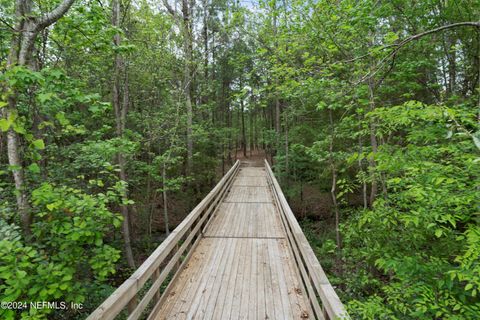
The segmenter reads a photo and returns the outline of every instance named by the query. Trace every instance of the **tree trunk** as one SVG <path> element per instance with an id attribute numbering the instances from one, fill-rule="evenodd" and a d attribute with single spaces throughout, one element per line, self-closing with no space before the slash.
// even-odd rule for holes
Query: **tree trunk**
<path id="1" fill-rule="evenodd" d="M 113 106 L 115 112 L 116 130 L 117 137 L 122 138 L 125 126 L 128 101 L 128 76 L 125 80 L 123 94 L 123 107 L 120 102 L 120 79 L 125 67 L 124 62 L 120 54 L 116 53 L 114 55 L 114 77 L 112 94 Z M 123 217 L 122 230 L 124 241 L 124 248 L 128 266 L 135 269 L 135 262 L 131 246 L 131 242 L 129 214 L 127 205 L 123 204 L 119 207 Z M 121 13 L 119 0 L 114 0 L 112 3 L 112 22 L 113 26 L 120 28 Z M 125 159 L 123 154 L 120 151 L 117 155 L 118 163 L 120 171 L 119 176 L 120 180 L 127 183 L 127 178 L 125 164 Z M 114 45 L 118 47 L 121 43 L 120 33 L 114 36 Z M 128 193 L 128 189 L 126 189 L 124 196 L 126 200 Z"/>
<path id="2" fill-rule="evenodd" d="M 184 52 L 185 56 L 184 75 L 184 93 L 187 109 L 187 174 L 191 173 L 193 166 L 193 130 L 192 128 L 193 122 L 192 93 L 192 84 L 191 86 L 192 78 L 191 70 L 192 58 L 192 47 L 193 43 L 190 17 L 191 9 L 189 6 L 188 0 L 182 0 L 183 25 L 184 33 Z"/>
<path id="3" fill-rule="evenodd" d="M 7 61 L 6 68 L 10 68 L 16 65 L 29 67 L 29 62 L 31 61 L 34 50 L 35 41 L 38 34 L 61 18 L 70 8 L 75 0 L 65 0 L 58 5 L 55 9 L 39 17 L 33 16 L 32 10 L 33 2 L 30 0 L 17 0 L 15 4 L 15 12 L 16 20 L 15 31 L 12 37 L 10 50 Z M 15 185 L 17 208 L 20 218 L 23 230 L 27 235 L 31 233 L 30 227 L 32 220 L 25 182 L 22 156 L 20 150 L 20 137 L 11 127 L 7 133 L 7 150 L 9 165 L 13 168 L 12 172 Z M 4 116 L 9 117 L 17 112 L 17 100 L 18 92 L 12 90 L 8 94 L 8 106 Z M 7 93 L 11 88 L 4 88 Z"/>
<path id="4" fill-rule="evenodd" d="M 375 200 L 377 195 L 378 189 L 378 185 L 376 175 L 376 164 L 375 157 L 378 150 L 378 144 L 376 134 L 376 125 L 375 120 L 371 119 L 370 122 L 370 142 L 372 150 L 372 155 L 369 160 L 371 181 L 371 190 L 369 202 L 372 207 Z M 372 111 L 375 109 L 374 92 L 374 88 L 373 90 L 374 84 L 370 78 L 368 87 L 369 87 L 370 111 Z"/>
<path id="5" fill-rule="evenodd" d="M 362 161 L 363 147 L 363 139 L 361 135 L 359 135 L 358 143 L 359 149 L 359 153 L 358 164 L 360 173 L 362 173 L 362 190 L 363 208 L 367 210 L 368 205 L 367 184 L 365 180 L 365 173 L 363 167 Z"/>
<path id="6" fill-rule="evenodd" d="M 289 171 L 289 146 L 288 127 L 288 119 L 285 111 L 284 116 L 284 126 L 285 144 L 285 179 L 288 179 Z"/>
<path id="7" fill-rule="evenodd" d="M 333 113 L 331 109 L 329 109 L 330 134 L 331 135 L 330 139 L 329 150 L 329 159 L 331 170 L 332 176 L 331 191 L 331 195 L 332 201 L 335 217 L 335 224 L 336 242 L 338 250 L 341 250 L 342 246 L 341 242 L 341 238 L 339 225 L 340 217 L 337 198 L 337 172 L 333 155 L 334 143 L 335 133 L 334 128 L 333 117 Z"/>
<path id="8" fill-rule="evenodd" d="M 245 123 L 244 106 L 244 102 L 242 98 L 241 100 L 241 117 L 242 135 L 242 148 L 244 157 L 247 158 L 247 143 L 246 138 Z"/>
<path id="9" fill-rule="evenodd" d="M 254 143 L 253 124 L 253 118 L 254 112 L 251 110 L 250 109 L 249 116 L 249 151 L 250 157 L 252 156 L 252 152 L 254 148 Z"/>
<path id="10" fill-rule="evenodd" d="M 164 215 L 164 219 L 166 235 L 168 236 L 170 233 L 169 226 L 168 207 L 167 195 L 166 182 L 166 165 L 164 161 L 162 169 L 162 183 L 163 191 L 162 189 L 163 199 Z"/>
<path id="11" fill-rule="evenodd" d="M 280 133 L 281 129 L 280 114 L 281 113 L 280 102 L 278 98 L 278 96 L 276 96 L 275 99 L 275 126 L 276 138 L 276 142 L 275 151 L 277 152 L 280 147 Z"/>

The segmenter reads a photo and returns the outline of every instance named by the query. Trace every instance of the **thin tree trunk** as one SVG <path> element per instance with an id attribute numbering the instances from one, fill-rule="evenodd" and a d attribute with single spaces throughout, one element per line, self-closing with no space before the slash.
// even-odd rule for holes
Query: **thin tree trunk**
<path id="1" fill-rule="evenodd" d="M 254 114 L 252 110 L 250 110 L 249 115 L 249 151 L 250 157 L 252 156 L 252 152 L 254 148 L 254 143 L 253 124 L 253 114 Z"/>
<path id="2" fill-rule="evenodd" d="M 239 142 L 239 136 L 240 135 L 236 134 L 235 139 L 235 147 L 234 151 L 235 155 L 235 161 L 236 161 L 238 156 Z M 241 113 L 237 112 L 237 117 L 236 124 L 237 128 L 240 124 L 240 114 Z"/>
<path id="3" fill-rule="evenodd" d="M 288 179 L 289 171 L 289 146 L 288 127 L 288 119 L 285 111 L 284 118 L 284 122 L 285 122 L 284 126 L 285 130 L 284 129 L 285 139 L 285 178 Z"/>
<path id="4" fill-rule="evenodd" d="M 128 83 L 124 82 L 123 108 L 120 102 L 120 78 L 125 66 L 122 57 L 117 53 L 114 54 L 114 76 L 112 97 L 116 123 L 116 135 L 122 139 L 126 120 L 126 114 L 128 102 Z M 127 205 L 121 204 L 120 209 L 123 217 L 122 228 L 124 243 L 124 248 L 128 266 L 135 269 L 135 262 L 131 246 L 130 223 L 129 214 Z M 112 5 L 112 22 L 113 26 L 120 28 L 121 13 L 119 0 L 113 0 Z M 121 181 L 127 182 L 127 178 L 125 166 L 125 159 L 123 154 L 120 151 L 117 156 L 119 167 L 119 177 Z M 120 34 L 115 34 L 114 39 L 114 46 L 120 46 L 121 42 Z M 127 198 L 128 194 L 127 188 L 123 197 Z"/>
<path id="5" fill-rule="evenodd" d="M 228 157 L 229 165 L 231 165 L 233 164 L 231 152 L 232 150 L 232 141 L 233 137 L 232 130 L 231 130 L 233 126 L 232 112 L 230 111 L 228 107 L 226 108 L 227 112 L 227 119 L 228 123 L 227 126 L 229 130 L 228 133 Z"/>
<path id="6" fill-rule="evenodd" d="M 191 66 L 193 58 L 192 54 L 193 50 L 192 28 L 191 19 L 191 11 L 194 1 L 182 0 L 182 16 L 174 9 L 170 5 L 167 0 L 163 0 L 164 5 L 172 16 L 177 22 L 183 33 L 183 49 L 185 58 L 184 71 L 183 92 L 187 109 L 187 128 L 186 132 L 187 146 L 187 174 L 191 173 L 193 166 L 193 128 L 192 130 L 193 120 L 192 93 L 192 70 Z"/>
<path id="7" fill-rule="evenodd" d="M 168 206 L 167 196 L 166 181 L 166 165 L 164 161 L 162 169 L 162 183 L 163 191 L 162 189 L 163 197 L 164 217 L 166 235 L 168 236 L 170 234 L 169 225 Z"/>
<path id="8" fill-rule="evenodd" d="M 340 214 L 338 206 L 337 195 L 337 172 L 333 155 L 334 143 L 335 133 L 334 128 L 333 117 L 333 113 L 331 109 L 329 109 L 330 134 L 331 135 L 330 139 L 329 150 L 329 158 L 332 175 L 331 191 L 331 195 L 335 217 L 335 224 L 336 242 L 338 250 L 341 250 L 342 247 L 340 231 L 339 225 L 340 221 Z"/>
<path id="9" fill-rule="evenodd" d="M 376 125 L 375 120 L 371 119 L 370 122 L 370 142 L 372 150 L 372 155 L 369 160 L 371 181 L 370 206 L 372 206 L 376 198 L 378 190 L 378 185 L 376 175 L 376 163 L 375 159 L 378 149 L 378 144 L 376 134 Z M 375 109 L 374 92 L 373 90 L 374 84 L 371 78 L 368 85 L 369 89 L 370 111 L 372 111 Z"/>
<path id="10" fill-rule="evenodd" d="M 192 56 L 192 34 L 190 17 L 191 9 L 189 6 L 188 0 L 182 0 L 183 25 L 184 33 L 184 52 L 186 61 L 184 67 L 184 92 L 187 109 L 187 172 L 191 173 L 193 166 L 193 130 L 192 128 L 193 122 L 192 93 L 192 76 L 191 72 Z"/>
<path id="11" fill-rule="evenodd" d="M 275 149 L 277 152 L 280 147 L 280 134 L 281 130 L 280 113 L 281 113 L 280 102 L 278 97 L 276 94 L 275 99 L 275 123 L 276 141 L 276 145 Z"/>
<path id="12" fill-rule="evenodd" d="M 247 145 L 246 136 L 245 123 L 244 106 L 244 102 L 242 98 L 241 103 L 241 117 L 242 135 L 242 144 L 243 154 L 246 159 L 247 157 Z"/>
<path id="13" fill-rule="evenodd" d="M 367 210 L 368 204 L 367 185 L 366 181 L 365 180 L 364 171 L 362 162 L 363 146 L 363 140 L 361 135 L 359 135 L 358 143 L 359 147 L 359 154 L 358 163 L 359 169 L 362 174 L 362 190 L 363 208 Z"/>
<path id="14" fill-rule="evenodd" d="M 152 181 L 150 170 L 148 170 L 146 180 L 147 178 L 146 185 L 146 194 L 147 206 L 146 206 L 148 214 L 148 226 L 147 234 L 148 232 L 148 237 L 151 238 L 152 234 L 152 224 L 153 216 L 154 204 L 154 200 L 151 194 L 152 187 L 151 186 L 151 179 Z M 151 166 L 151 146 L 150 142 L 148 142 L 147 157 L 147 164 Z"/>

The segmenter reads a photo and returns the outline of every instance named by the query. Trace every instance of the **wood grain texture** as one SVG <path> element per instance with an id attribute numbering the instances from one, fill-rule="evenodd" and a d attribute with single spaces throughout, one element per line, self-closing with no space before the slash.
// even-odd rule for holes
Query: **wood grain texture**
<path id="1" fill-rule="evenodd" d="M 286 234 L 267 183 L 267 178 L 264 168 L 252 167 L 242 167 L 234 180 L 229 192 L 220 206 L 190 260 L 177 277 L 168 296 L 160 307 L 156 319 L 285 319 L 314 319 L 293 257 L 286 238 Z"/>
<path id="2" fill-rule="evenodd" d="M 226 196 L 225 201 L 226 203 L 233 202 L 248 203 L 252 202 L 263 203 L 272 203 L 272 199 L 268 187 L 262 186 L 232 186 L 228 195 Z"/>
<path id="3" fill-rule="evenodd" d="M 271 237 L 275 238 L 284 237 L 284 233 L 282 227 L 280 219 L 277 214 L 275 208 L 272 204 L 264 203 L 222 203 L 210 227 L 205 232 L 205 237 L 249 237 L 264 238 Z"/>

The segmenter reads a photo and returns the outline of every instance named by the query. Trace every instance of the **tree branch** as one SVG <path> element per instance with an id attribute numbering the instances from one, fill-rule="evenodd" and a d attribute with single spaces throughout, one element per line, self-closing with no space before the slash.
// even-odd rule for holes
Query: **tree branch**
<path id="1" fill-rule="evenodd" d="M 163 0 L 163 3 L 167 10 L 172 16 L 176 18 L 178 17 L 178 13 L 171 7 L 168 1 L 169 0 Z"/>
<path id="2" fill-rule="evenodd" d="M 0 18 L 0 22 L 1 22 L 5 25 L 12 31 L 16 31 L 14 27 L 15 26 L 13 26 L 6 21 L 6 20 L 1 17 Z"/>
<path id="3" fill-rule="evenodd" d="M 439 32 L 443 30 L 461 26 L 471 26 L 475 27 L 480 28 L 480 21 L 476 22 L 463 22 L 447 25 L 433 29 L 408 37 L 397 44 L 394 45 L 398 48 L 399 48 L 412 41 L 433 33 Z"/>
<path id="4" fill-rule="evenodd" d="M 408 37 L 397 43 L 384 47 L 386 48 L 390 47 L 394 47 L 391 53 L 384 57 L 380 61 L 375 67 L 373 71 L 366 74 L 358 83 L 365 81 L 374 76 L 379 71 L 386 61 L 395 56 L 400 50 L 403 47 L 407 44 L 415 40 L 417 40 L 425 36 L 445 30 L 457 27 L 462 27 L 467 26 L 480 28 L 480 21 L 476 22 L 463 22 L 451 24 L 443 26 L 433 29 Z"/>
<path id="5" fill-rule="evenodd" d="M 37 31 L 39 31 L 49 26 L 54 23 L 62 17 L 70 8 L 74 2 L 76 0 L 65 0 L 60 4 L 55 8 L 55 9 L 50 12 L 46 13 L 45 15 L 38 19 L 36 23 L 36 27 Z"/>

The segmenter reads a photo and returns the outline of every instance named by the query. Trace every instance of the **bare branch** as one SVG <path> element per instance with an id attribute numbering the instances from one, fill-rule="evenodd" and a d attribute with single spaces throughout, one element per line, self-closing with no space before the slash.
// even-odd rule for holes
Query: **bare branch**
<path id="1" fill-rule="evenodd" d="M 457 27 L 462 27 L 466 26 L 480 28 L 480 21 L 476 22 L 463 22 L 451 24 L 443 26 L 433 29 L 408 37 L 397 43 L 385 47 L 383 48 L 395 47 L 390 53 L 380 60 L 373 70 L 369 72 L 357 82 L 357 84 L 367 80 L 371 78 L 376 75 L 386 62 L 387 61 L 396 56 L 396 55 L 400 50 L 403 47 L 407 44 L 415 40 L 417 40 L 425 36 L 445 30 Z"/>
<path id="2" fill-rule="evenodd" d="M 178 13 L 171 7 L 168 1 L 169 0 L 163 0 L 163 3 L 167 10 L 172 16 L 176 18 L 178 17 Z"/>
<path id="3" fill-rule="evenodd" d="M 433 33 L 439 32 L 444 30 L 461 26 L 471 26 L 475 27 L 480 28 L 480 21 L 476 22 L 463 22 L 447 25 L 433 29 L 411 36 L 401 41 L 400 43 L 396 44 L 397 48 L 399 48 L 412 41 Z"/>
<path id="4" fill-rule="evenodd" d="M 0 18 L 0 22 L 1 22 L 6 26 L 12 31 L 16 31 L 14 27 L 15 26 L 13 26 L 6 21 L 6 20 L 1 17 Z"/>
<path id="5" fill-rule="evenodd" d="M 60 4 L 55 8 L 55 9 L 50 12 L 47 13 L 43 16 L 37 20 L 36 27 L 37 31 L 39 31 L 51 25 L 60 19 L 70 8 L 71 7 L 75 0 L 65 0 Z"/>

